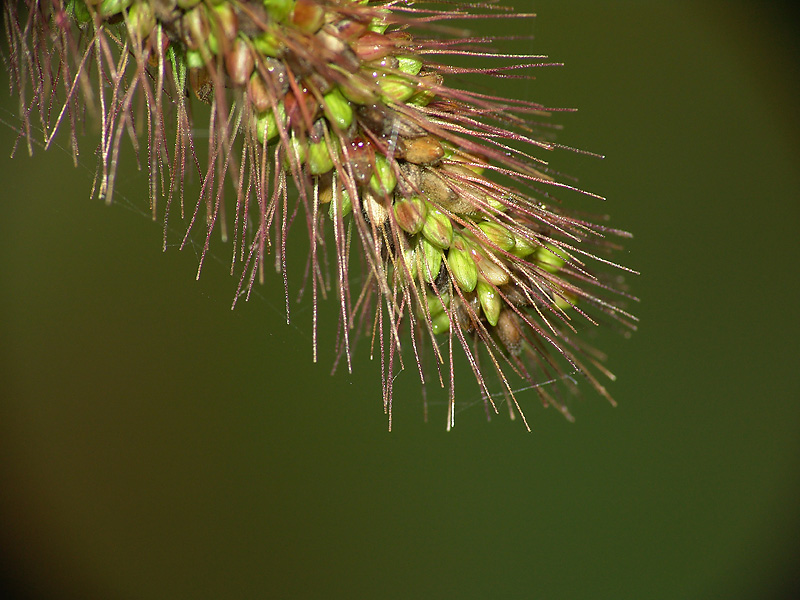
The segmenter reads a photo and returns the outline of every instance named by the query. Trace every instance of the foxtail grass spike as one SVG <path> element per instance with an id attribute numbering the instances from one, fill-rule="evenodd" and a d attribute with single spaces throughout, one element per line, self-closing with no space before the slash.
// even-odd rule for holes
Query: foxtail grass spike
<path id="1" fill-rule="evenodd" d="M 391 428 L 393 383 L 398 372 L 414 364 L 423 385 L 440 384 L 448 390 L 447 427 L 453 426 L 460 396 L 481 396 L 496 411 L 494 398 L 503 398 L 528 428 L 522 409 L 533 395 L 568 416 L 569 398 L 581 380 L 614 403 L 595 373 L 610 375 L 597 352 L 583 340 L 582 331 L 603 322 L 634 330 L 636 319 L 622 308 L 628 296 L 613 256 L 624 233 L 568 209 L 574 197 L 600 198 L 566 181 L 542 157 L 564 148 L 551 139 L 550 109 L 529 99 L 510 99 L 492 93 L 492 79 L 529 77 L 532 69 L 552 64 L 547 57 L 508 53 L 478 34 L 478 19 L 531 19 L 492 1 L 475 3 L 368 0 L 31 0 L 5 3 L 6 59 L 13 93 L 19 98 L 20 136 L 30 152 L 36 143 L 48 147 L 60 129 L 69 130 L 72 154 L 78 160 L 78 135 L 84 121 L 98 123 L 100 137 L 94 195 L 112 202 L 117 164 L 126 143 L 149 169 L 149 198 L 153 215 L 163 215 L 165 236 L 178 219 L 205 237 L 201 265 L 216 230 L 233 245 L 233 270 L 241 277 L 238 297 L 246 297 L 271 261 L 282 274 L 288 306 L 287 239 L 290 229 L 305 231 L 311 244 L 305 280 L 312 290 L 315 360 L 317 302 L 334 297 L 339 307 L 338 355 L 351 367 L 356 339 L 367 336 L 380 353 L 384 404 Z M 470 392 L 453 369 L 472 370 L 479 388 Z M 199 198 L 183 198 L 188 178 L 200 180 Z"/>

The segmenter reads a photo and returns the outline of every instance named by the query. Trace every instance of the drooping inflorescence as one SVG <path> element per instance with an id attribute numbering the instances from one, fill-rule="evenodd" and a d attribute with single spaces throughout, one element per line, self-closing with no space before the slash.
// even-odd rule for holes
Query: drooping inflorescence
<path id="1" fill-rule="evenodd" d="M 476 73 L 503 78 L 545 63 L 546 57 L 503 53 L 491 49 L 491 38 L 469 36 L 457 25 L 475 17 L 528 18 L 492 3 L 424 5 L 409 1 L 323 0 L 28 0 L 24 8 L 7 3 L 5 19 L 12 90 L 20 96 L 21 139 L 49 146 L 62 125 L 70 129 L 72 150 L 77 162 L 79 124 L 89 116 L 100 123 L 99 165 L 93 192 L 110 203 L 123 139 L 149 167 L 149 194 L 153 215 L 164 213 L 165 233 L 176 202 L 190 230 L 206 227 L 202 262 L 216 228 L 233 241 L 232 268 L 240 272 L 239 297 L 248 295 L 271 253 L 285 283 L 288 310 L 286 243 L 289 228 L 304 222 L 310 245 L 306 277 L 313 296 L 315 361 L 317 299 L 333 290 L 340 308 L 339 353 L 351 368 L 351 342 L 356 334 L 368 334 L 381 356 L 384 406 L 391 422 L 393 376 L 406 365 L 401 346 L 408 343 L 423 385 L 434 368 L 437 381 L 449 389 L 448 429 L 455 416 L 454 354 L 465 353 L 486 403 L 495 406 L 489 383 L 500 386 L 512 413 L 522 414 L 514 388 L 523 380 L 543 401 L 569 415 L 561 392 L 576 387 L 571 376 L 582 375 L 601 395 L 612 400 L 594 373 L 610 374 L 601 365 L 602 356 L 577 335 L 578 324 L 612 320 L 631 330 L 635 321 L 618 303 L 627 297 L 616 278 L 592 271 L 595 265 L 621 269 L 610 256 L 617 246 L 610 238 L 629 235 L 570 213 L 557 198 L 560 191 L 590 195 L 562 181 L 538 155 L 557 146 L 537 133 L 551 110 L 530 101 L 501 98 L 490 93 L 448 87 L 448 77 Z M 512 64 L 487 68 L 453 67 L 444 60 L 453 57 L 512 59 Z M 192 173 L 202 182 L 199 200 L 184 205 L 184 181 Z M 207 104 L 208 150 L 198 148 L 197 122 Z"/>

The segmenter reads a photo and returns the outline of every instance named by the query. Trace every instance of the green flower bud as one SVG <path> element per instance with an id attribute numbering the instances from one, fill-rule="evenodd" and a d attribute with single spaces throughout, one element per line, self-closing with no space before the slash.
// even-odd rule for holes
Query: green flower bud
<path id="1" fill-rule="evenodd" d="M 393 75 L 386 75 L 377 79 L 377 83 L 381 91 L 381 99 L 388 103 L 392 102 L 399 103 L 404 102 L 414 95 L 415 91 L 413 85 L 407 80 L 399 76 Z"/>
<path id="2" fill-rule="evenodd" d="M 333 161 L 330 154 L 327 142 L 323 138 L 318 142 L 309 144 L 308 151 L 307 162 L 311 175 L 320 175 L 329 172 L 333 167 Z"/>
<path id="3" fill-rule="evenodd" d="M 419 86 L 414 94 L 406 102 L 410 104 L 423 107 L 428 105 L 436 96 L 436 92 L 427 85 L 434 86 L 441 86 L 443 82 L 443 77 L 437 73 L 431 73 L 421 77 L 423 81 Z"/>
<path id="4" fill-rule="evenodd" d="M 264 6 L 267 10 L 271 18 L 276 21 L 284 21 L 291 13 L 294 8 L 294 0 L 262 0 Z"/>
<path id="5" fill-rule="evenodd" d="M 292 160 L 294 159 L 299 167 L 300 166 L 305 163 L 308 153 L 308 146 L 305 142 L 304 144 L 293 132 L 290 138 L 290 147 L 284 155 L 284 170 L 289 171 L 291 170 Z"/>
<path id="6" fill-rule="evenodd" d="M 408 198 L 402 198 L 394 202 L 394 209 L 395 217 L 400 227 L 408 233 L 413 235 L 419 233 L 423 228 L 427 211 L 425 203 L 419 198 L 415 196 Z"/>
<path id="7" fill-rule="evenodd" d="M 388 23 L 381 17 L 375 17 L 368 26 L 368 30 L 371 31 L 382 34 L 385 32 L 388 27 Z M 381 9 L 375 12 L 388 13 L 390 12 L 386 9 Z"/>
<path id="8" fill-rule="evenodd" d="M 276 36 L 273 32 L 268 30 L 252 38 L 251 39 L 254 47 L 256 51 L 266 56 L 272 57 L 276 57 L 279 53 L 281 49 L 281 44 Z"/>
<path id="9" fill-rule="evenodd" d="M 204 67 L 205 63 L 202 56 L 201 52 L 198 50 L 186 50 L 186 63 L 188 68 L 200 68 Z"/>
<path id="10" fill-rule="evenodd" d="M 538 246 L 536 243 L 526 238 L 513 234 L 515 245 L 511 251 L 514 255 L 524 259 L 535 251 Z"/>
<path id="11" fill-rule="evenodd" d="M 465 292 L 470 292 L 475 289 L 478 279 L 478 270 L 470 255 L 466 242 L 462 236 L 456 234 L 447 256 L 447 261 L 453 276 L 459 287 Z"/>
<path id="12" fill-rule="evenodd" d="M 445 311 L 435 316 L 432 316 L 432 329 L 434 334 L 438 334 L 447 333 L 450 328 L 450 320 L 449 316 Z"/>
<path id="13" fill-rule="evenodd" d="M 553 293 L 553 303 L 557 309 L 564 311 L 570 308 L 572 308 L 577 300 L 572 294 L 569 294 L 562 290 L 560 290 L 559 293 Z"/>
<path id="14" fill-rule="evenodd" d="M 478 224 L 478 227 L 494 245 L 503 250 L 509 252 L 515 247 L 515 241 L 514 237 L 505 227 L 498 223 L 486 221 Z"/>
<path id="15" fill-rule="evenodd" d="M 477 240 L 473 240 L 473 243 L 469 243 L 467 249 L 470 253 L 473 261 L 477 267 L 478 275 L 478 279 L 492 284 L 496 286 L 500 286 L 509 282 L 509 275 L 506 269 L 501 266 L 492 258 L 488 249 L 482 246 Z"/>
<path id="16" fill-rule="evenodd" d="M 426 297 L 427 308 L 429 313 L 432 318 L 443 313 L 450 304 L 450 297 L 449 293 L 444 293 L 440 297 L 433 293 L 428 293 Z M 422 318 L 424 318 L 423 314 Z"/>
<path id="17" fill-rule="evenodd" d="M 432 204 L 426 202 L 427 210 L 424 225 L 422 231 L 423 235 L 433 244 L 443 249 L 449 248 L 453 240 L 453 227 L 449 217 Z"/>
<path id="18" fill-rule="evenodd" d="M 496 326 L 502 306 L 502 299 L 496 289 L 487 283 L 479 281 L 476 287 L 476 292 L 485 316 L 490 325 Z"/>
<path id="19" fill-rule="evenodd" d="M 340 130 L 345 130 L 350 127 L 353 121 L 353 108 L 338 88 L 334 88 L 331 92 L 323 96 L 323 106 L 327 119 Z"/>
<path id="20" fill-rule="evenodd" d="M 425 281 L 432 283 L 437 277 L 441 267 L 443 256 L 442 250 L 431 243 L 423 237 L 419 239 L 418 246 L 418 255 L 420 262 L 421 273 Z"/>
<path id="21" fill-rule="evenodd" d="M 88 23 L 93 19 L 84 0 L 69 0 L 66 6 L 67 11 L 78 21 L 82 23 Z"/>
<path id="22" fill-rule="evenodd" d="M 550 273 L 556 273 L 562 268 L 566 261 L 567 256 L 564 250 L 552 244 L 545 244 L 537 249 L 536 257 L 536 261 L 539 267 Z"/>
<path id="23" fill-rule="evenodd" d="M 363 79 L 355 75 L 348 74 L 349 76 L 345 83 L 340 84 L 340 88 L 345 98 L 351 102 L 361 105 L 365 104 L 369 104 L 375 101 L 376 97 L 374 92 L 369 84 L 365 83 Z"/>
<path id="24" fill-rule="evenodd" d="M 413 56 L 398 56 L 399 66 L 399 70 L 404 73 L 411 75 L 417 75 L 420 71 L 422 67 L 422 61 Z"/>
<path id="25" fill-rule="evenodd" d="M 277 110 L 280 121 L 280 126 L 276 119 L 275 112 L 271 109 L 261 115 L 257 118 L 256 127 L 257 138 L 259 143 L 263 144 L 265 140 L 269 142 L 276 138 L 279 133 L 279 127 L 285 127 L 286 117 L 284 106 L 282 102 L 277 105 Z"/>
<path id="26" fill-rule="evenodd" d="M 334 194 L 330 202 L 329 215 L 332 221 L 335 221 L 337 212 L 343 217 L 349 215 L 352 211 L 352 202 L 346 189 L 341 189 L 338 193 Z"/>
<path id="27" fill-rule="evenodd" d="M 403 281 L 409 282 L 413 282 L 417 276 L 418 264 L 417 251 L 413 248 L 406 248 L 398 258 L 398 265 L 397 263 L 398 274 Z"/>
<path id="28" fill-rule="evenodd" d="M 103 0 L 98 9 L 99 15 L 105 18 L 118 14 L 131 5 L 132 0 Z"/>
<path id="29" fill-rule="evenodd" d="M 129 31 L 133 37 L 140 40 L 146 38 L 155 27 L 156 21 L 150 4 L 145 2 L 140 2 L 132 5 L 128 12 L 128 17 L 127 21 Z"/>
<path id="30" fill-rule="evenodd" d="M 396 185 L 396 177 L 391 163 L 382 155 L 376 153 L 375 158 L 375 169 L 370 181 L 370 188 L 378 195 L 388 195 L 393 191 Z"/>

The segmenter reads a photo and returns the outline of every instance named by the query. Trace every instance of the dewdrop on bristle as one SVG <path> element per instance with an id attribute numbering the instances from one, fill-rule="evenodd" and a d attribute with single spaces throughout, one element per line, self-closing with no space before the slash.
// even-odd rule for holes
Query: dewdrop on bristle
<path id="1" fill-rule="evenodd" d="M 530 77 L 525 70 L 546 65 L 546 57 L 504 52 L 480 35 L 476 15 L 491 19 L 532 19 L 494 2 L 433 4 L 354 0 L 27 0 L 27 12 L 11 2 L 5 5 L 11 77 L 30 150 L 40 125 L 48 148 L 60 127 L 72 129 L 70 144 L 77 161 L 78 143 L 75 131 L 86 116 L 100 123 L 101 138 L 94 194 L 111 202 L 122 141 L 127 138 L 150 171 L 149 193 L 153 214 L 163 212 L 165 220 L 185 219 L 189 230 L 206 227 L 201 267 L 215 229 L 233 243 L 233 268 L 240 276 L 237 298 L 246 296 L 271 260 L 282 273 L 289 308 L 286 238 L 290 228 L 308 236 L 310 247 L 308 278 L 314 309 L 313 357 L 317 356 L 316 307 L 321 295 L 333 297 L 339 306 L 338 354 L 351 370 L 355 337 L 368 336 L 380 348 L 384 407 L 392 426 L 393 380 L 404 369 L 418 372 L 423 386 L 439 381 L 448 391 L 447 428 L 454 426 L 456 409 L 454 353 L 464 352 L 482 395 L 494 411 L 497 387 L 529 429 L 521 404 L 533 394 L 568 417 L 567 400 L 579 378 L 614 403 L 593 372 L 611 376 L 580 331 L 603 322 L 634 330 L 636 319 L 621 307 L 630 297 L 609 270 L 629 270 L 612 262 L 618 238 L 630 235 L 569 211 L 571 196 L 599 197 L 565 183 L 540 155 L 559 147 L 543 137 L 551 110 L 532 101 L 492 95 L 490 77 Z M 209 105 L 208 159 L 198 155 L 199 144 L 196 102 Z M 184 204 L 184 182 L 190 176 L 203 182 L 198 202 Z M 485 78 L 477 91 L 449 86 L 471 72 Z M 449 67 L 448 56 L 471 56 L 473 67 Z M 351 277 L 352 260 L 361 265 Z M 524 398 L 516 389 L 533 389 Z"/>

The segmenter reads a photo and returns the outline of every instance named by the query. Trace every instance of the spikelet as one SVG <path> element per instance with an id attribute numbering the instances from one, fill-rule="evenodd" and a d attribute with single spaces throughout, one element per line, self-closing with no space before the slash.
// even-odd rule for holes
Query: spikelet
<path id="1" fill-rule="evenodd" d="M 149 166 L 149 194 L 153 215 L 164 212 L 165 232 L 176 201 L 191 230 L 206 227 L 201 266 L 215 228 L 233 239 L 232 269 L 240 272 L 239 297 L 247 297 L 272 252 L 284 280 L 288 308 L 286 242 L 290 224 L 302 218 L 310 241 L 308 272 L 314 307 L 314 361 L 317 353 L 316 310 L 318 299 L 333 289 L 340 308 L 339 355 L 350 370 L 353 336 L 364 333 L 380 346 L 384 405 L 391 426 L 393 378 L 404 365 L 401 344 L 410 343 L 423 386 L 432 367 L 423 357 L 428 347 L 438 382 L 449 389 L 448 430 L 455 421 L 454 353 L 464 352 L 486 401 L 496 410 L 485 367 L 495 372 L 513 418 L 516 410 L 528 426 L 514 390 L 521 382 L 569 417 L 561 390 L 573 391 L 572 374 L 581 374 L 595 390 L 613 402 L 594 372 L 609 374 L 601 365 L 602 356 L 576 335 L 581 323 L 613 321 L 633 330 L 635 319 L 621 309 L 618 300 L 627 297 L 616 278 L 593 272 L 592 265 L 615 265 L 609 255 L 619 247 L 610 238 L 629 235 L 570 213 L 556 198 L 561 191 L 591 195 L 558 179 L 537 153 L 556 147 L 537 134 L 549 111 L 537 103 L 448 87 L 446 78 L 473 72 L 501 78 L 544 63 L 546 57 L 500 54 L 488 48 L 492 39 L 464 36 L 457 24 L 480 14 L 488 18 L 529 18 L 491 3 L 426 5 L 411 2 L 328 0 L 31 0 L 25 12 L 8 2 L 5 17 L 12 87 L 20 97 L 20 113 L 29 150 L 39 129 L 47 148 L 61 126 L 68 126 L 77 163 L 77 127 L 86 117 L 99 119 L 101 138 L 94 194 L 108 202 L 113 199 L 116 167 L 123 137 Z M 489 68 L 458 68 L 439 61 L 458 55 L 516 59 L 514 65 Z M 197 151 L 193 114 L 201 104 L 209 105 L 207 162 Z M 183 205 L 184 180 L 195 171 L 202 182 L 199 200 L 190 209 Z M 229 180 L 235 189 L 233 221 L 226 216 L 224 187 Z M 333 253 L 333 282 L 322 267 L 324 253 Z"/>

